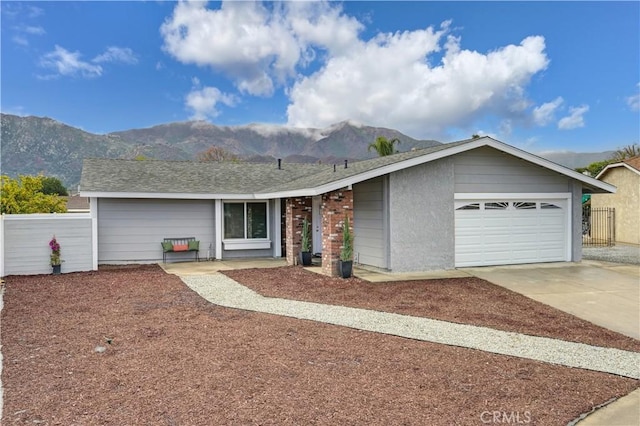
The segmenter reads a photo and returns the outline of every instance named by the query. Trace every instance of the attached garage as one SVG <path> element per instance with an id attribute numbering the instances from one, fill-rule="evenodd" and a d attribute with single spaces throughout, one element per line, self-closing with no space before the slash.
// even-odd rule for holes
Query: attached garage
<path id="1" fill-rule="evenodd" d="M 502 265 L 560 261 L 571 261 L 570 240 L 570 194 L 565 197 L 537 199 L 533 197 L 527 197 L 511 200 L 501 197 L 484 199 L 455 200 L 455 267 Z"/>

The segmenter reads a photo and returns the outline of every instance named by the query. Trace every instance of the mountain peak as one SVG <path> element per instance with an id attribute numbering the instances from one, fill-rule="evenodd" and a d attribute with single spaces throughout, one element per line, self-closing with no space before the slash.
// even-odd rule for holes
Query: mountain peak
<path id="1" fill-rule="evenodd" d="M 197 154 L 215 145 L 242 157 L 290 158 L 308 162 L 331 158 L 337 161 L 370 158 L 376 154 L 367 151 L 367 147 L 377 136 L 396 137 L 402 141 L 401 149 L 422 148 L 440 144 L 436 141 L 414 139 L 395 130 L 365 126 L 353 120 L 345 120 L 322 129 L 312 128 L 299 128 L 270 124 L 253 123 L 239 126 L 218 126 L 206 121 L 187 121 L 162 124 L 146 128 L 113 132 L 105 135 L 92 134 L 49 118 L 39 117 L 24 117 L 2 114 L 2 172 L 11 176 L 42 173 L 60 178 L 66 187 L 74 187 L 79 183 L 83 158 L 135 158 L 139 156 L 150 159 L 175 160 L 193 160 Z"/>

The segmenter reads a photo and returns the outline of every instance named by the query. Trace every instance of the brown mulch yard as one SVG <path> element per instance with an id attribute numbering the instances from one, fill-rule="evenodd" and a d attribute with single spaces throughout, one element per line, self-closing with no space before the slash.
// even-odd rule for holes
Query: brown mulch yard
<path id="1" fill-rule="evenodd" d="M 99 272 L 7 277 L 1 318 L 4 400 L 2 424 L 81 425 L 179 425 L 270 424 L 321 425 L 325 424 L 376 425 L 482 425 L 497 412 L 499 419 L 542 425 L 564 424 L 596 405 L 626 394 L 639 386 L 638 380 L 461 348 L 423 342 L 301 320 L 224 308 L 208 303 L 191 291 L 176 276 L 166 275 L 157 265 L 125 268 L 102 268 Z M 281 284 L 297 277 L 298 270 L 279 270 Z M 493 310 L 502 310 L 503 301 L 494 299 Z M 269 269 L 249 273 L 269 276 Z M 361 287 L 356 279 L 345 282 Z M 107 349 L 96 353 L 98 345 Z"/>
<path id="2" fill-rule="evenodd" d="M 347 280 L 329 277 L 308 271 L 301 267 L 282 267 L 269 269 L 248 269 L 224 271 L 224 274 L 264 296 L 362 308 L 482 326 L 532 335 L 548 337 L 588 344 L 640 352 L 640 341 L 609 330 L 481 279 L 473 277 L 465 278 L 379 283 L 371 283 L 354 277 Z"/>

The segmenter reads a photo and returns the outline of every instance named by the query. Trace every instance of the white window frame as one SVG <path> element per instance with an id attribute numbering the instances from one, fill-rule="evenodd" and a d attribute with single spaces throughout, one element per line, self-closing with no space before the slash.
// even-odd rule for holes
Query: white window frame
<path id="1" fill-rule="evenodd" d="M 271 240 L 269 201 L 255 200 L 223 200 L 221 208 L 221 231 L 222 241 L 225 250 L 243 250 L 266 249 L 271 248 Z M 247 203 L 260 203 L 265 205 L 266 209 L 266 224 L 267 238 L 247 238 Z M 224 238 L 225 233 L 224 224 L 224 206 L 227 204 L 243 204 L 243 224 L 244 238 Z"/>

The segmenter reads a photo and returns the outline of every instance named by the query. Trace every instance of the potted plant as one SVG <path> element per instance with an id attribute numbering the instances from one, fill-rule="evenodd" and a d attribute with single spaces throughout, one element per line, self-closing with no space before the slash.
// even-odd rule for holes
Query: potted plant
<path id="1" fill-rule="evenodd" d="M 343 278 L 347 278 L 351 277 L 352 273 L 353 265 L 353 235 L 351 231 L 348 217 L 345 216 L 345 220 L 343 226 L 343 242 L 340 253 L 340 258 L 338 264 L 340 276 Z"/>
<path id="2" fill-rule="evenodd" d="M 60 245 L 57 241 L 55 236 L 50 240 L 49 245 L 51 252 L 50 259 L 50 263 L 53 269 L 53 274 L 56 275 L 61 273 L 61 264 L 62 262 L 60 253 L 61 249 Z"/>
<path id="3" fill-rule="evenodd" d="M 304 266 L 309 266 L 312 264 L 311 241 L 310 224 L 306 216 L 303 221 L 303 225 L 301 238 L 301 242 L 300 263 Z"/>

